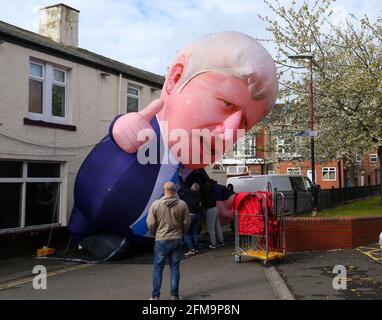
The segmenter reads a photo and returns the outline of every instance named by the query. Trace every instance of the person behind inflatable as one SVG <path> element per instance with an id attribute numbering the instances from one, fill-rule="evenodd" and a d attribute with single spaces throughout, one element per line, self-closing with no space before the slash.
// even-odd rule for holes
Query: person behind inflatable
<path id="1" fill-rule="evenodd" d="M 183 235 L 184 239 L 186 242 L 188 249 L 184 256 L 190 256 L 196 254 L 200 248 L 199 244 L 200 224 L 201 216 L 203 212 L 203 208 L 202 203 L 199 184 L 193 183 L 190 189 L 185 186 L 182 187 L 182 192 L 178 192 L 181 199 L 187 203 L 190 212 L 191 222 L 188 232 Z"/>
<path id="2" fill-rule="evenodd" d="M 219 212 L 216 205 L 216 200 L 215 187 L 216 181 L 209 179 L 206 183 L 206 188 L 204 194 L 204 206 L 206 210 L 206 218 L 207 230 L 209 234 L 210 240 L 210 244 L 209 248 L 214 249 L 218 246 L 222 246 L 225 244 L 219 218 Z"/>

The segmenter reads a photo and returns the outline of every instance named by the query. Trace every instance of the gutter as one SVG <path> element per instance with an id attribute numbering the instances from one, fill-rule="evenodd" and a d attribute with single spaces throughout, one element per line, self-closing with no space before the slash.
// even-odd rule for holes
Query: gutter
<path id="1" fill-rule="evenodd" d="M 134 75 L 127 72 L 123 72 L 119 69 L 111 67 L 83 58 L 77 56 L 54 48 L 12 35 L 0 31 L 0 39 L 6 42 L 8 42 L 51 55 L 59 58 L 63 58 L 70 61 L 74 62 L 103 71 L 116 75 L 122 75 L 128 79 L 134 80 L 153 87 L 160 89 L 162 89 L 163 83 L 160 83 L 145 79 L 145 78 Z"/>

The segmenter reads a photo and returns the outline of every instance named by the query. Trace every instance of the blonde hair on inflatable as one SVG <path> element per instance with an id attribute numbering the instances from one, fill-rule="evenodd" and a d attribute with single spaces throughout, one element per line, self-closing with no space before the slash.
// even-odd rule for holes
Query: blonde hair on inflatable
<path id="1" fill-rule="evenodd" d="M 211 34 L 195 41 L 180 51 L 175 62 L 181 56 L 186 56 L 188 61 L 177 88 L 179 93 L 195 77 L 203 73 L 210 72 L 216 72 L 248 80 L 248 86 L 251 97 L 255 100 L 259 100 L 267 99 L 268 110 L 273 107 L 277 97 L 277 78 L 275 65 L 273 59 L 264 47 L 255 39 L 242 33 L 229 31 Z"/>

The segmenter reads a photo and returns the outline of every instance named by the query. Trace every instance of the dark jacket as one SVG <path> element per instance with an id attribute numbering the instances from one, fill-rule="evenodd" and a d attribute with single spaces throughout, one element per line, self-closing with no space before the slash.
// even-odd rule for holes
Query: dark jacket
<path id="1" fill-rule="evenodd" d="M 186 202 L 189 209 L 190 213 L 201 215 L 203 212 L 202 197 L 200 193 L 192 190 L 187 185 L 184 180 L 182 176 L 179 176 L 179 180 L 181 187 L 179 191 L 178 192 L 179 198 Z"/>
<path id="2" fill-rule="evenodd" d="M 214 189 L 214 185 L 209 185 L 211 186 L 206 186 L 205 190 L 203 192 L 203 204 L 206 210 L 211 208 L 216 207 L 216 197 Z"/>
<path id="3" fill-rule="evenodd" d="M 181 195 L 181 199 L 187 203 L 190 213 L 194 214 L 201 215 L 203 210 L 201 196 L 199 192 L 194 191 L 190 189 L 184 189 L 182 194 Z"/>

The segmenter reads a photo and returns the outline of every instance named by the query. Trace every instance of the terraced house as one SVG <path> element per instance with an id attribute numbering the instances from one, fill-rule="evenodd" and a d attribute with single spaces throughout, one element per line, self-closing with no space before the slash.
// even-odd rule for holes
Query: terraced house
<path id="1" fill-rule="evenodd" d="M 62 4 L 41 8 L 39 33 L 34 33 L 0 21 L 0 235 L 9 234 L 15 235 L 37 233 L 50 227 L 52 223 L 57 228 L 66 225 L 72 208 L 74 181 L 80 165 L 93 147 L 107 132 L 110 124 L 118 114 L 139 110 L 159 96 L 164 81 L 164 77 L 110 59 L 78 47 L 78 31 L 79 11 Z"/>

